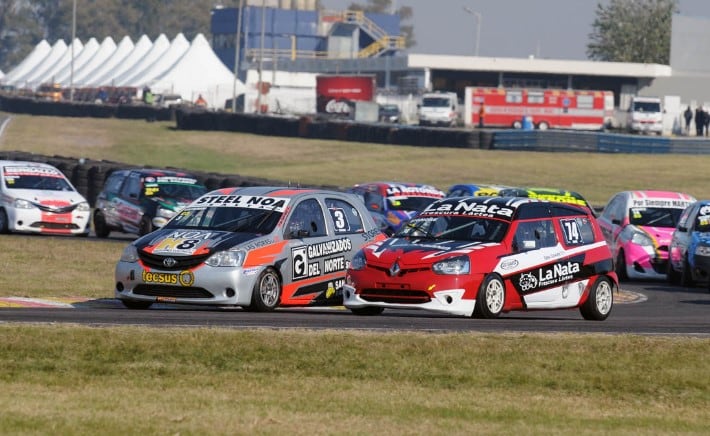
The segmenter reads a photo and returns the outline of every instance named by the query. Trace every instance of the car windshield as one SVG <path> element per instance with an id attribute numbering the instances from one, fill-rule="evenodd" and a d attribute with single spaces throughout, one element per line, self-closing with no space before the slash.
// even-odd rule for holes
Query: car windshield
<path id="1" fill-rule="evenodd" d="M 634 111 L 639 112 L 661 112 L 660 103 L 656 102 L 634 102 Z"/>
<path id="2" fill-rule="evenodd" d="M 155 183 L 153 184 L 145 183 L 145 197 L 162 197 L 187 200 L 194 200 L 206 193 L 206 189 L 204 186 L 197 184 L 169 183 Z"/>
<path id="3" fill-rule="evenodd" d="M 188 208 L 183 210 L 166 224 L 164 228 L 169 229 L 202 229 L 263 234 L 268 234 L 273 231 L 281 218 L 282 212 L 273 210 L 235 207 L 218 207 Z"/>
<path id="4" fill-rule="evenodd" d="M 389 210 L 412 211 L 420 211 L 425 209 L 429 205 L 438 199 L 433 197 L 417 197 L 397 196 L 387 198 Z"/>
<path id="5" fill-rule="evenodd" d="M 446 98 L 442 97 L 426 97 L 428 98 L 424 98 L 422 102 L 422 106 L 431 107 L 448 107 L 450 103 L 450 100 Z"/>
<path id="6" fill-rule="evenodd" d="M 630 224 L 644 226 L 667 227 L 675 227 L 678 222 L 683 209 L 677 208 L 662 208 L 640 207 L 630 209 L 629 214 Z"/>
<path id="7" fill-rule="evenodd" d="M 60 191 L 73 191 L 73 188 L 58 170 L 39 168 L 27 168 L 5 167 L 4 174 L 5 186 L 9 189 L 24 189 L 37 190 Z"/>
<path id="8" fill-rule="evenodd" d="M 505 221 L 489 218 L 461 216 L 442 216 L 440 217 L 421 217 L 412 219 L 393 236 L 398 237 L 421 238 L 448 240 L 487 242 L 501 242 L 509 228 L 509 223 Z"/>

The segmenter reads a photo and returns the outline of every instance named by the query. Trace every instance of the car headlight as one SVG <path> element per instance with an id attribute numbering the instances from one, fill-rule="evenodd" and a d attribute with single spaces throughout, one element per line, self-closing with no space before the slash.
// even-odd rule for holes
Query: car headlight
<path id="1" fill-rule="evenodd" d="M 653 246 L 653 242 L 651 238 L 646 234 L 641 232 L 635 231 L 634 231 L 630 239 L 631 243 L 641 246 Z"/>
<path id="2" fill-rule="evenodd" d="M 205 262 L 207 265 L 215 267 L 238 267 L 242 265 L 246 256 L 246 252 L 242 250 L 229 250 L 218 252 L 209 257 Z"/>
<path id="3" fill-rule="evenodd" d="M 354 256 L 350 263 L 350 269 L 355 270 L 362 270 L 365 268 L 366 264 L 366 259 L 363 250 L 359 250 Z"/>
<path id="4" fill-rule="evenodd" d="M 470 259 L 466 256 L 460 256 L 458 257 L 450 258 L 433 264 L 433 271 L 438 274 L 452 275 L 456 275 L 467 274 L 470 272 Z"/>
<path id="5" fill-rule="evenodd" d="M 702 245 L 700 245 L 695 248 L 695 255 L 702 256 L 710 256 L 710 246 Z"/>
<path id="6" fill-rule="evenodd" d="M 134 245 L 131 244 L 124 248 L 120 258 L 120 261 L 126 262 L 133 263 L 137 262 L 139 258 L 138 254 L 137 249 Z"/>
<path id="7" fill-rule="evenodd" d="M 34 208 L 34 206 L 30 201 L 18 198 L 14 200 L 14 207 L 18 209 L 30 209 Z"/>
<path id="8" fill-rule="evenodd" d="M 160 217 L 168 219 L 172 218 L 175 214 L 175 211 L 168 209 L 160 207 L 159 207 L 156 213 L 156 217 Z"/>
<path id="9" fill-rule="evenodd" d="M 90 211 L 90 207 L 88 203 L 89 202 L 82 202 L 77 205 L 75 210 L 81 212 L 86 212 Z"/>

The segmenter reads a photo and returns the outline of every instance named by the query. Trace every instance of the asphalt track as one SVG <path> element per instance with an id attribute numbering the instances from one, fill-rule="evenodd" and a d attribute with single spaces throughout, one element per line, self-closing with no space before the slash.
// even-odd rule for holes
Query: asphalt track
<path id="1" fill-rule="evenodd" d="M 503 333 L 501 332 L 636 334 L 649 335 L 710 337 L 710 293 L 705 285 L 692 288 L 673 287 L 664 282 L 623 282 L 621 293 L 615 294 L 615 305 L 608 319 L 601 322 L 584 320 L 578 310 L 519 312 L 504 314 L 496 320 L 485 320 L 438 315 L 420 311 L 404 311 L 386 310 L 382 315 L 369 317 L 355 316 L 343 308 L 280 309 L 271 313 L 246 312 L 238 308 L 212 308 L 158 304 L 147 310 L 131 310 L 124 308 L 120 302 L 112 298 L 92 300 L 72 299 L 57 299 L 45 300 L 14 298 L 0 298 L 0 323 L 67 323 L 96 326 L 116 326 L 120 325 L 149 326 L 158 328 L 175 327 L 198 327 L 248 329 L 309 329 L 393 331 Z"/>

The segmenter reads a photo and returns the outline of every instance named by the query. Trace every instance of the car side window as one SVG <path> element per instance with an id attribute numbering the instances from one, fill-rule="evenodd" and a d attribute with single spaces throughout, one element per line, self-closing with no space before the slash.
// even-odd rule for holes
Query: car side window
<path id="1" fill-rule="evenodd" d="M 535 220 L 519 222 L 516 232 L 513 239 L 513 251 L 520 252 L 549 247 L 553 247 L 558 244 L 552 220 L 548 219 L 542 219 L 540 220 Z"/>
<path id="2" fill-rule="evenodd" d="M 138 199 L 140 194 L 141 186 L 141 180 L 139 174 L 131 174 L 128 179 L 124 184 L 121 192 L 121 196 L 125 198 Z"/>
<path id="3" fill-rule="evenodd" d="M 104 190 L 107 192 L 116 194 L 120 191 L 122 183 L 124 179 L 124 174 L 112 174 L 106 181 Z"/>
<path id="4" fill-rule="evenodd" d="M 677 225 L 678 228 L 684 228 L 687 230 L 691 230 L 689 229 L 693 224 L 694 217 L 696 208 L 692 206 L 688 207 L 682 212 Z"/>
<path id="5" fill-rule="evenodd" d="M 328 198 L 326 201 L 326 205 L 329 213 L 333 221 L 335 232 L 337 234 L 362 233 L 364 230 L 362 219 L 357 209 L 353 205 L 346 201 L 338 199 Z"/>
<path id="6" fill-rule="evenodd" d="M 565 245 L 570 246 L 578 246 L 592 243 L 594 240 L 594 233 L 592 224 L 589 218 L 576 218 L 560 219 L 560 225 L 562 229 Z"/>
<path id="7" fill-rule="evenodd" d="M 317 200 L 313 199 L 306 199 L 295 206 L 286 226 L 286 237 L 293 238 L 314 237 L 327 235 L 323 211 Z"/>

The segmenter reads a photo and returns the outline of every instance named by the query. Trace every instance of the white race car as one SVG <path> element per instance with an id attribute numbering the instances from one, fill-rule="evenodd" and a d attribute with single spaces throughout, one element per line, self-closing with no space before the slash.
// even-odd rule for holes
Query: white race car
<path id="1" fill-rule="evenodd" d="M 42 163 L 19 161 L 0 161 L 0 233 L 15 232 L 74 235 L 87 236 L 90 230 L 90 220 L 91 212 L 88 202 L 74 187 L 61 171 L 50 165 Z"/>

